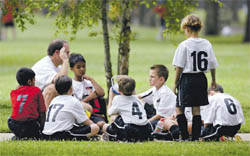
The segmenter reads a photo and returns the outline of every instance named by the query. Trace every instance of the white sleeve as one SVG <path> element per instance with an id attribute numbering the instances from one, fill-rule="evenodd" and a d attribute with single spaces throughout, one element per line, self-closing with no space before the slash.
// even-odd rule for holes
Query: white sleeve
<path id="1" fill-rule="evenodd" d="M 161 116 L 165 117 L 169 117 L 173 115 L 175 112 L 176 105 L 175 104 L 175 100 L 170 97 L 172 96 L 166 93 L 161 93 L 160 98 L 161 96 L 160 102 L 158 106 L 157 112 L 156 113 Z"/>
<path id="2" fill-rule="evenodd" d="M 149 104 L 153 104 L 153 92 L 154 88 L 152 88 L 144 92 L 139 94 L 138 96 L 140 96 L 143 100 L 144 102 Z"/>
<path id="3" fill-rule="evenodd" d="M 185 45 L 181 43 L 181 45 L 180 43 L 177 49 L 176 49 L 174 58 L 172 64 L 174 66 L 180 67 L 183 68 L 185 67 L 187 56 L 187 51 L 185 46 L 183 46 Z"/>
<path id="4" fill-rule="evenodd" d="M 116 97 L 118 96 L 114 97 L 113 102 L 112 100 L 112 105 L 110 109 L 108 109 L 108 115 L 112 115 L 120 113 L 119 112 L 118 101 Z"/>
<path id="5" fill-rule="evenodd" d="M 35 78 L 36 80 L 36 86 L 37 86 L 41 89 L 43 90 L 45 88 L 43 87 L 49 84 L 52 83 L 52 82 L 54 78 L 57 74 L 58 73 L 54 70 L 52 69 L 54 68 L 46 67 L 44 68 L 37 69 L 33 68 L 36 70 L 34 70 L 36 74 Z"/>
<path id="6" fill-rule="evenodd" d="M 89 119 L 85 112 L 83 107 L 81 103 L 79 102 L 81 101 L 77 101 L 75 105 L 74 106 L 72 114 L 73 114 L 74 118 L 75 118 L 77 123 L 81 123 L 87 120 L 88 119 Z"/>
<path id="7" fill-rule="evenodd" d="M 218 63 L 215 55 L 213 49 L 211 45 L 210 44 L 211 48 L 210 46 L 210 52 L 211 56 L 209 60 L 210 62 L 209 61 L 210 67 L 210 69 L 215 69 L 218 65 Z"/>
<path id="8" fill-rule="evenodd" d="M 209 105 L 208 105 L 204 108 L 204 112 L 206 112 L 207 117 L 205 117 L 204 122 L 206 124 L 210 124 L 214 122 L 215 121 L 216 113 L 217 106 L 216 104 L 216 100 L 213 98 L 209 98 Z"/>

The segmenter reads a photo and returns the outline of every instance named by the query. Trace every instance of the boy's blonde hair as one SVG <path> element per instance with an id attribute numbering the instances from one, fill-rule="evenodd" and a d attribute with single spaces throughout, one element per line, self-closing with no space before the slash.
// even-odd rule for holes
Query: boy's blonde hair
<path id="1" fill-rule="evenodd" d="M 124 95 L 128 96 L 132 95 L 135 89 L 135 84 L 136 86 L 135 80 L 130 77 L 126 75 L 122 75 L 117 81 L 118 81 L 119 91 L 123 93 Z"/>
<path id="2" fill-rule="evenodd" d="M 190 30 L 195 32 L 199 32 L 203 26 L 203 24 L 199 17 L 198 17 L 194 15 L 188 15 L 184 18 L 183 19 L 181 23 L 181 28 L 184 30 L 188 28 L 190 28 Z"/>

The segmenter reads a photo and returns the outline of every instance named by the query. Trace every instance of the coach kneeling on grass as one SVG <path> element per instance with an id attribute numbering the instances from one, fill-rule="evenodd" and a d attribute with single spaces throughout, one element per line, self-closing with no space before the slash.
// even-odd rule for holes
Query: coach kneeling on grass
<path id="1" fill-rule="evenodd" d="M 47 113 L 47 117 L 45 123 L 43 134 L 45 134 L 45 139 L 52 140 L 70 140 L 74 139 L 79 140 L 88 140 L 92 136 L 96 135 L 99 131 L 99 127 L 90 120 L 86 114 L 84 110 L 80 101 L 72 96 L 72 79 L 64 75 L 55 80 L 55 87 L 59 95 L 52 100 Z"/>

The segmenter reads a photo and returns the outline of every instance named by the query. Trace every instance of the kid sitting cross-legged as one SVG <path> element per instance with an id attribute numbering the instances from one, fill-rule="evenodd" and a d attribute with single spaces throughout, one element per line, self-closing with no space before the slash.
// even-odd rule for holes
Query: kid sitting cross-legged
<path id="1" fill-rule="evenodd" d="M 91 121 L 85 113 L 85 111 L 80 101 L 72 96 L 72 79 L 65 75 L 59 77 L 55 82 L 55 87 L 59 95 L 52 100 L 47 113 L 47 116 L 43 132 L 45 134 L 45 138 L 55 140 L 59 139 L 59 140 L 63 139 L 68 140 L 74 139 L 81 140 L 85 140 L 97 134 L 99 130 L 99 127 Z"/>
<path id="2" fill-rule="evenodd" d="M 111 136 L 116 137 L 116 140 L 133 141 L 139 141 L 148 140 L 152 131 L 152 127 L 151 125 L 147 120 L 146 113 L 141 102 L 137 97 L 137 96 L 133 94 L 135 90 L 135 80 L 131 78 L 128 76 L 123 75 L 119 77 L 118 81 L 119 93 L 122 95 L 117 95 L 115 96 L 111 88 L 110 91 L 110 101 L 108 107 L 108 114 L 112 116 L 117 116 L 114 121 L 110 125 L 106 123 L 103 127 L 103 131 L 107 135 Z"/>
<path id="3" fill-rule="evenodd" d="M 12 90 L 10 94 L 11 98 L 12 108 L 12 114 L 11 116 L 8 120 L 8 125 L 11 131 L 15 134 L 16 138 L 16 139 L 29 138 L 34 138 L 38 139 L 42 135 L 40 135 L 44 125 L 46 108 L 41 90 L 37 87 L 33 86 L 35 85 L 35 74 L 33 70 L 29 68 L 20 68 L 16 74 L 16 78 L 20 86 L 15 90 Z"/>

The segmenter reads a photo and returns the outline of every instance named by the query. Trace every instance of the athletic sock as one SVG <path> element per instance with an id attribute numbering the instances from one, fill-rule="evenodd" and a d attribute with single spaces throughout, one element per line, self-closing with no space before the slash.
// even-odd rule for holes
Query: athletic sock
<path id="1" fill-rule="evenodd" d="M 194 117 L 193 115 L 192 126 L 192 139 L 193 141 L 198 140 L 199 140 L 200 135 L 201 131 L 201 116 L 199 115 L 195 115 Z"/>
<path id="2" fill-rule="evenodd" d="M 179 133 L 180 135 L 179 131 L 179 127 L 177 125 L 173 125 L 172 127 L 171 125 L 170 132 L 171 134 L 174 140 L 180 139 L 179 138 Z"/>
<path id="3" fill-rule="evenodd" d="M 187 140 L 189 136 L 187 125 L 187 120 L 185 116 L 185 114 L 181 114 L 177 115 L 177 120 L 179 127 L 180 133 L 181 131 L 181 136 L 183 140 Z"/>

